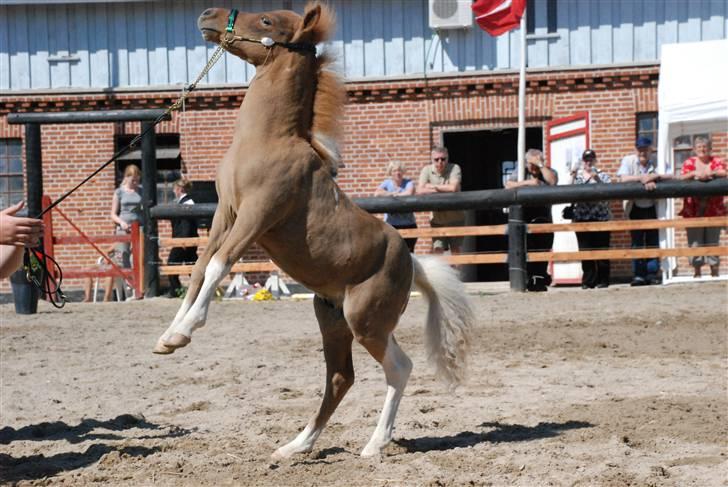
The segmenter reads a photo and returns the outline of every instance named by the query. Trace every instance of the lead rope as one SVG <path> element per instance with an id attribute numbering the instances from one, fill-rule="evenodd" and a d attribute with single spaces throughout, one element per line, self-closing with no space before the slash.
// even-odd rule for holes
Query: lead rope
<path id="1" fill-rule="evenodd" d="M 67 296 L 62 292 L 61 287 L 63 272 L 57 261 L 45 253 L 41 246 L 32 249 L 26 248 L 24 258 L 24 267 L 27 280 L 35 285 L 43 296 L 55 307 L 61 309 L 67 302 Z M 185 101 L 201 80 L 205 76 L 224 53 L 229 43 L 225 38 L 220 44 L 196 79 L 182 91 L 181 96 L 160 115 L 146 130 L 134 137 L 128 145 L 118 151 L 108 160 L 73 188 L 65 193 L 42 211 L 36 218 L 40 218 L 85 184 L 113 162 L 136 146 L 142 138 L 174 111 L 184 106 Z M 57 269 L 57 272 L 51 272 L 49 265 L 51 269 Z"/>

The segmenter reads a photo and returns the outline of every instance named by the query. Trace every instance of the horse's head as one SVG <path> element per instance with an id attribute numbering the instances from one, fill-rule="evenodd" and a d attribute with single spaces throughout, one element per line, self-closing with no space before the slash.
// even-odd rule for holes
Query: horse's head
<path id="1" fill-rule="evenodd" d="M 296 50 L 304 52 L 315 52 L 315 45 L 327 38 L 333 30 L 334 22 L 333 12 L 317 1 L 307 4 L 303 17 L 291 11 L 281 10 L 259 13 L 246 13 L 217 8 L 211 8 L 204 11 L 197 20 L 204 39 L 218 44 L 223 43 L 226 50 L 256 66 L 275 59 L 280 49 Z"/>

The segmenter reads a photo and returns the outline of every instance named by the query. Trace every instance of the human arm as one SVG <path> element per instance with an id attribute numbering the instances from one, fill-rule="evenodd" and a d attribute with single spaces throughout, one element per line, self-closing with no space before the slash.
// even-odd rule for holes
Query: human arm
<path id="1" fill-rule="evenodd" d="M 706 179 L 719 178 L 725 178 L 728 173 L 725 162 L 718 158 L 713 158 L 710 163 L 704 174 Z"/>
<path id="2" fill-rule="evenodd" d="M 697 169 L 685 175 L 682 179 L 693 179 L 703 181 L 707 181 L 711 180 L 715 178 L 726 178 L 726 170 L 723 168 L 715 169 L 707 168 L 701 171 Z"/>
<path id="3" fill-rule="evenodd" d="M 22 201 L 1 211 L 0 212 L 0 245 L 17 246 L 22 249 L 22 246 L 35 246 L 37 245 L 43 230 L 43 222 L 38 219 L 13 216 L 25 205 Z"/>
<path id="4" fill-rule="evenodd" d="M 617 174 L 617 182 L 639 182 L 643 184 L 646 190 L 651 191 L 656 188 L 656 182 L 662 179 L 668 179 L 666 178 L 662 178 L 659 174 L 653 173 L 647 173 L 649 174 L 637 175 L 623 175 Z"/>
<path id="5" fill-rule="evenodd" d="M 462 179 L 460 167 L 455 164 L 450 166 L 450 170 L 446 182 L 442 184 L 436 184 L 425 182 L 424 186 L 426 190 L 424 193 L 444 193 L 459 192 L 461 189 L 461 179 Z M 420 186 L 423 186 L 422 177 L 420 181 Z"/>
<path id="6" fill-rule="evenodd" d="M 7 278 L 17 270 L 21 266 L 23 258 L 24 247 L 11 245 L 0 245 L 0 278 Z"/>
<path id="7" fill-rule="evenodd" d="M 533 178 L 531 179 L 526 179 L 522 181 L 517 181 L 508 179 L 505 184 L 505 189 L 512 189 L 520 187 L 534 186 L 538 186 L 541 182 L 537 179 Z"/>
<path id="8" fill-rule="evenodd" d="M 417 194 L 431 194 L 437 192 L 428 181 L 429 170 L 430 172 L 429 166 L 427 166 L 422 169 L 419 179 L 419 183 L 416 189 Z"/>
<path id="9" fill-rule="evenodd" d="M 459 192 L 461 188 L 460 180 L 456 182 L 450 182 L 443 184 L 429 184 L 430 188 L 431 188 L 433 193 L 440 193 Z"/>
<path id="10" fill-rule="evenodd" d="M 542 165 L 541 167 L 541 171 L 545 184 L 550 186 L 554 186 L 558 184 L 558 175 L 556 171 L 548 166 Z"/>
<path id="11" fill-rule="evenodd" d="M 374 192 L 373 195 L 375 197 L 387 196 L 391 195 L 391 193 L 387 188 L 387 181 L 389 180 L 386 180 L 380 184 Z"/>

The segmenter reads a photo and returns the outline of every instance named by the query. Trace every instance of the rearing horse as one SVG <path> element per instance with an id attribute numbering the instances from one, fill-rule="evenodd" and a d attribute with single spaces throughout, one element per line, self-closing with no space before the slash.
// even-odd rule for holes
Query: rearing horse
<path id="1" fill-rule="evenodd" d="M 272 454 L 276 459 L 311 450 L 322 429 L 354 381 L 351 344 L 355 338 L 383 367 L 387 388 L 383 410 L 373 435 L 361 455 L 376 455 L 391 440 L 396 412 L 413 364 L 394 339 L 393 331 L 407 304 L 413 285 L 422 291 L 429 304 L 425 333 L 429 360 L 435 364 L 439 376 L 451 385 L 461 381 L 474 317 L 456 272 L 443 261 L 432 258 L 415 259 L 396 230 L 354 205 L 332 179 L 338 159 L 337 140 L 346 93 L 340 79 L 328 67 L 331 61 L 325 56 L 316 56 L 315 46 L 334 32 L 334 12 L 317 2 L 307 5 L 303 18 L 290 10 L 256 14 L 218 9 L 204 10 L 197 22 L 206 40 L 222 44 L 229 52 L 256 66 L 256 73 L 237 116 L 232 144 L 219 164 L 216 181 L 219 201 L 204 254 L 196 263 L 186 297 L 172 323 L 159 340 L 154 351 L 164 355 L 188 344 L 194 330 L 204 325 L 215 288 L 252 243 L 257 242 L 283 271 L 315 292 L 314 309 L 321 330 L 326 367 L 326 384 L 321 406 L 304 430 L 293 440 Z"/>

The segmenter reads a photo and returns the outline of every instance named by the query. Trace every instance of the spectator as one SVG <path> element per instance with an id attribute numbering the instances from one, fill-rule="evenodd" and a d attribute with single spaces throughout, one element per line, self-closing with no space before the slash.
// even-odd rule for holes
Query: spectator
<path id="1" fill-rule="evenodd" d="M 571 171 L 572 184 L 605 184 L 610 183 L 610 177 L 596 167 L 597 161 L 597 155 L 592 149 L 586 149 L 582 155 L 582 163 Z M 610 260 L 581 260 L 582 272 L 582 288 L 605 288 L 609 286 L 610 268 Z M 581 202 L 573 204 L 574 222 L 584 222 L 607 221 L 611 218 L 609 201 L 595 201 L 591 202 Z M 576 232 L 579 250 L 587 250 L 608 249 L 610 241 L 610 231 L 594 231 L 592 232 Z"/>
<path id="2" fill-rule="evenodd" d="M 437 146 L 431 150 L 431 163 L 424 167 L 421 172 L 417 189 L 417 194 L 449 193 L 461 191 L 461 168 L 456 164 L 449 163 L 449 157 L 447 147 Z M 463 226 L 465 222 L 465 212 L 458 210 L 453 211 L 433 211 L 430 223 L 431 227 Z M 433 241 L 433 253 L 442 253 L 449 249 L 453 255 L 461 252 L 463 237 L 435 237 Z"/>
<path id="3" fill-rule="evenodd" d="M 116 235 L 129 234 L 133 222 L 141 222 L 142 214 L 142 198 L 140 182 L 141 172 L 137 165 L 130 164 L 125 168 L 123 180 L 118 188 L 114 191 L 110 215 L 111 219 L 116 225 Z M 123 268 L 131 268 L 130 258 L 131 252 L 130 242 L 117 243 L 114 252 L 117 257 L 117 263 Z M 109 278 L 106 282 L 104 300 L 110 302 L 113 289 L 113 278 Z"/>
<path id="4" fill-rule="evenodd" d="M 389 178 L 384 180 L 374 192 L 374 196 L 409 196 L 415 194 L 415 183 L 410 179 L 404 178 L 405 168 L 403 163 L 399 161 L 391 161 L 387 167 L 387 174 Z M 397 213 L 385 214 L 384 220 L 396 229 L 412 229 L 417 227 L 414 213 L 409 212 L 405 213 Z M 413 253 L 416 245 L 417 237 L 404 239 L 410 252 Z"/>
<path id="5" fill-rule="evenodd" d="M 535 149 L 529 149 L 525 154 L 526 166 L 525 178 L 522 182 L 517 180 L 518 176 L 517 172 L 512 173 L 505 184 L 506 189 L 530 186 L 548 185 L 553 186 L 559 182 L 557 172 L 545 165 L 542 151 Z M 546 291 L 548 286 L 551 282 L 551 277 L 547 272 L 548 262 L 528 262 L 527 267 L 528 279 L 527 290 L 532 291 Z M 551 205 L 546 205 L 535 207 L 524 207 L 524 218 L 527 223 L 552 223 Z M 553 243 L 553 233 L 528 235 L 527 245 L 528 251 L 551 251 Z"/>
<path id="6" fill-rule="evenodd" d="M 189 238 L 198 237 L 197 221 L 193 218 L 178 218 L 171 221 L 173 238 Z M 168 265 L 181 264 L 194 264 L 197 260 L 197 247 L 175 247 L 171 249 L 168 259 Z M 173 186 L 173 190 L 175 195 L 177 204 L 188 205 L 194 204 L 193 200 L 188 193 L 193 185 L 187 180 L 183 178 L 176 181 Z M 168 297 L 176 297 L 180 296 L 183 289 L 178 275 L 169 275 L 170 288 L 167 294 Z"/>
<path id="7" fill-rule="evenodd" d="M 655 190 L 655 182 L 664 178 L 657 174 L 656 162 L 652 157 L 652 141 L 646 137 L 639 137 L 635 144 L 635 152 L 624 157 L 617 173 L 618 181 L 623 182 L 640 181 L 647 191 Z M 659 262 L 657 258 L 646 258 L 632 260 L 633 273 L 632 286 L 642 286 L 661 282 L 659 274 Z M 624 201 L 624 213 L 627 218 L 634 220 L 648 220 L 657 218 L 656 205 L 656 199 L 638 199 Z M 655 248 L 659 247 L 659 233 L 657 229 L 631 230 L 631 249 Z"/>
<path id="8" fill-rule="evenodd" d="M 710 141 L 703 137 L 695 137 L 693 148 L 695 155 L 684 162 L 682 169 L 681 179 L 691 179 L 706 181 L 719 177 L 726 177 L 726 164 L 720 158 L 712 156 L 712 147 Z M 712 197 L 685 197 L 680 215 L 686 218 L 725 216 L 727 212 L 722 195 Z M 686 228 L 689 247 L 712 246 L 718 246 L 721 228 L 717 227 Z M 719 256 L 697 256 L 690 258 L 690 262 L 694 269 L 694 278 L 700 278 L 702 265 L 707 261 L 712 277 L 719 277 Z"/>
<path id="9" fill-rule="evenodd" d="M 23 208 L 25 202 L 21 201 L 5 209 L 0 212 L 0 278 L 7 278 L 21 266 L 23 258 L 23 251 L 25 247 L 31 248 L 39 245 L 40 239 L 43 229 L 43 224 L 41 220 L 32 218 L 16 217 L 15 214 Z"/>

